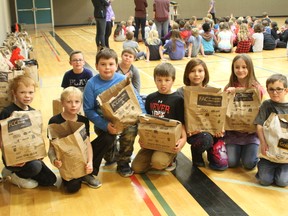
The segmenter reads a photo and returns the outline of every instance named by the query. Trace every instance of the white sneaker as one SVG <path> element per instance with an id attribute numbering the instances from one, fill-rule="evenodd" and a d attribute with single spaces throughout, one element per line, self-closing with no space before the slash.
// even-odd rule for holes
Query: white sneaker
<path id="1" fill-rule="evenodd" d="M 38 182 L 32 179 L 26 179 L 18 177 L 15 173 L 12 173 L 11 178 L 11 182 L 16 185 L 20 188 L 23 188 L 30 189 L 34 188 L 38 186 Z"/>
<path id="2" fill-rule="evenodd" d="M 170 171 L 170 172 L 176 169 L 177 163 L 176 165 L 176 160 L 174 161 L 170 164 L 169 165 L 165 170 L 166 171 Z"/>
<path id="3" fill-rule="evenodd" d="M 3 180 L 7 179 L 7 177 L 11 177 L 12 173 L 12 171 L 11 171 L 5 167 L 1 170 L 3 171 L 1 172 Z"/>

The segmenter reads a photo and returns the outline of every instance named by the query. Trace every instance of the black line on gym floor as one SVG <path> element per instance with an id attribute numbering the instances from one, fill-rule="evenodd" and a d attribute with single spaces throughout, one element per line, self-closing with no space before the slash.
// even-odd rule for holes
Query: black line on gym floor
<path id="1" fill-rule="evenodd" d="M 61 46 L 66 52 L 69 55 L 73 50 L 63 39 L 54 32 L 51 31 L 49 32 Z M 99 72 L 95 72 L 97 71 L 93 68 L 85 61 L 85 63 L 84 67 L 92 71 L 94 75 L 98 73 Z"/>
<path id="2" fill-rule="evenodd" d="M 226 194 L 209 178 L 197 167 L 192 167 L 192 162 L 182 153 L 178 153 L 177 158 L 177 168 L 172 172 L 179 181 L 193 197 L 210 216 L 231 215 L 243 216 L 249 215 L 243 210 Z"/>

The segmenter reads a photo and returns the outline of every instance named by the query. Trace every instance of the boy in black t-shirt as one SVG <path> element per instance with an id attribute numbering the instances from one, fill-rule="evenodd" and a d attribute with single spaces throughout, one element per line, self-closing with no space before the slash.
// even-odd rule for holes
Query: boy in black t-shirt
<path id="1" fill-rule="evenodd" d="M 174 160 L 178 152 L 180 152 L 186 142 L 186 132 L 184 124 L 184 103 L 183 99 L 177 92 L 173 92 L 171 88 L 174 83 L 175 79 L 175 69 L 172 64 L 168 63 L 162 63 L 157 66 L 154 70 L 154 80 L 157 87 L 158 91 L 148 95 L 145 104 L 145 108 L 148 114 L 163 118 L 168 118 L 176 120 L 182 122 L 182 131 L 181 138 L 175 143 L 175 147 L 173 149 L 174 153 L 170 153 L 148 149 L 142 148 L 139 151 L 132 163 L 132 168 L 135 173 L 144 173 L 152 168 L 160 170 L 167 169 L 165 170 L 171 171 L 176 168 L 176 164 Z M 141 147 L 141 140 L 139 140 L 140 145 Z"/>
<path id="2" fill-rule="evenodd" d="M 89 138 L 90 133 L 89 132 L 89 120 L 84 116 L 78 114 L 79 111 L 82 105 L 82 92 L 78 88 L 70 86 L 70 87 L 65 88 L 61 94 L 61 101 L 63 108 L 63 112 L 56 115 L 51 118 L 50 119 L 48 124 L 60 124 L 68 120 L 76 122 L 80 122 L 85 123 L 86 133 Z M 65 190 L 69 193 L 73 193 L 78 191 L 81 187 L 81 182 L 86 183 L 89 187 L 94 188 L 98 188 L 102 185 L 100 181 L 91 174 L 93 171 L 93 165 L 92 161 L 93 155 L 92 149 L 90 141 L 87 147 L 88 160 L 87 164 L 85 168 L 86 170 L 86 175 L 80 178 L 74 179 L 67 181 L 63 179 L 62 180 Z M 52 164 L 58 168 L 62 167 L 62 161 L 57 159 L 55 151 L 53 146 L 50 142 L 50 145 L 48 155 Z M 70 171 L 73 172 L 73 170 Z"/>

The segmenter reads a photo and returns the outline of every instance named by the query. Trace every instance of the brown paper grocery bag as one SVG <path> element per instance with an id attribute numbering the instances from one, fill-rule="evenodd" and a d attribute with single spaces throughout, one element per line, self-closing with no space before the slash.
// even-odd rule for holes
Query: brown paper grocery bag
<path id="1" fill-rule="evenodd" d="M 67 121 L 61 124 L 52 124 L 48 125 L 48 137 L 55 150 L 56 155 L 57 159 L 62 161 L 62 165 L 59 170 L 62 178 L 68 181 L 72 179 L 78 178 L 82 177 L 86 175 L 86 165 L 88 161 L 88 156 L 87 147 L 89 139 L 86 133 L 85 123 L 77 122 Z"/>
<path id="2" fill-rule="evenodd" d="M 185 123 L 186 129 L 188 133 L 196 131 L 205 131 L 211 133 L 213 136 L 214 134 L 224 131 L 225 117 L 227 109 L 227 93 L 222 91 L 220 88 L 207 87 L 205 88 L 190 86 L 184 86 L 184 109 Z"/>
<path id="3" fill-rule="evenodd" d="M 182 132 L 182 123 L 176 120 L 165 118 L 161 118 L 146 114 L 143 114 L 139 116 L 138 132 L 140 139 L 142 143 L 142 147 L 144 148 L 156 150 L 171 153 L 175 153 L 173 150 L 176 145 L 176 142 L 180 139 Z"/>
<path id="4" fill-rule="evenodd" d="M 142 113 L 138 100 L 134 91 L 134 87 L 128 77 L 122 81 L 111 87 L 105 91 L 98 95 L 97 100 L 99 102 L 103 115 L 106 119 L 114 124 L 117 129 L 119 133 L 123 131 L 128 126 L 136 124 L 138 120 L 138 116 Z"/>
<path id="5" fill-rule="evenodd" d="M 39 75 L 37 65 L 30 65 L 28 66 L 27 66 L 23 68 L 24 72 L 24 74 L 30 76 L 35 82 L 35 83 L 39 84 Z"/>
<path id="6" fill-rule="evenodd" d="M 2 152 L 4 152 L 4 156 L 6 165 L 11 166 L 33 160 L 38 159 L 45 158 L 46 154 L 45 144 L 42 135 L 42 117 L 40 111 L 16 111 L 8 118 L 0 121 L 1 125 L 2 147 Z"/>
<path id="7" fill-rule="evenodd" d="M 225 130 L 229 130 L 247 132 L 256 132 L 256 125 L 253 123 L 259 111 L 259 108 L 261 104 L 261 102 L 258 89 L 254 88 L 236 88 L 236 92 L 233 95 L 229 101 L 226 115 Z"/>
<path id="8" fill-rule="evenodd" d="M 273 162 L 280 163 L 288 163 L 288 114 L 279 114 L 271 113 L 268 119 L 264 122 L 263 129 L 265 140 L 268 146 L 268 151 L 266 152 L 266 156 L 262 154 L 260 149 L 260 157 L 265 158 Z"/>

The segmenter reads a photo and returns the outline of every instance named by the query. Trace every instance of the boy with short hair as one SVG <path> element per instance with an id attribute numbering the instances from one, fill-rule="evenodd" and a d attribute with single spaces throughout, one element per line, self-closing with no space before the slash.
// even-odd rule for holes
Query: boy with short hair
<path id="1" fill-rule="evenodd" d="M 123 43 L 123 49 L 125 49 L 130 48 L 134 50 L 136 54 L 136 60 L 142 59 L 145 58 L 145 55 L 143 51 L 140 51 L 139 45 L 138 42 L 137 42 L 133 40 L 134 36 L 134 32 L 132 32 L 128 31 L 126 34 L 126 39 Z"/>
<path id="2" fill-rule="evenodd" d="M 83 92 L 85 86 L 87 82 L 93 75 L 92 71 L 84 67 L 85 63 L 84 57 L 82 52 L 75 50 L 77 51 L 72 51 L 69 56 L 69 62 L 70 64 L 73 68 L 65 73 L 62 82 L 61 87 L 66 88 L 70 86 L 73 86 L 78 88 Z"/>
<path id="3" fill-rule="evenodd" d="M 176 164 L 174 160 L 176 157 L 177 153 L 181 151 L 186 142 L 186 132 L 184 124 L 184 100 L 177 92 L 173 92 L 171 88 L 174 83 L 175 79 L 175 69 L 172 64 L 168 63 L 163 63 L 156 66 L 154 70 L 154 81 L 157 87 L 158 91 L 152 93 L 147 96 L 145 104 L 145 108 L 148 114 L 163 118 L 163 117 L 176 120 L 182 122 L 182 129 L 181 138 L 175 144 L 174 153 L 170 153 L 148 149 L 142 148 L 139 151 L 132 163 L 132 168 L 135 173 L 144 173 L 152 168 L 160 170 L 167 169 L 165 170 L 171 171 L 176 168 Z M 139 140 L 140 145 L 141 147 L 141 140 Z"/>
<path id="4" fill-rule="evenodd" d="M 92 174 L 97 175 L 99 171 L 100 164 L 103 157 L 112 147 L 115 140 L 116 136 L 120 136 L 120 147 L 117 162 L 117 171 L 121 176 L 126 177 L 133 175 L 130 165 L 130 158 L 132 154 L 134 141 L 137 134 L 137 125 L 133 125 L 128 127 L 120 134 L 111 122 L 104 118 L 98 102 L 96 100 L 97 96 L 103 92 L 126 78 L 123 74 L 116 73 L 118 62 L 118 58 L 116 53 L 113 49 L 105 48 L 97 53 L 95 67 L 100 72 L 88 81 L 84 91 L 84 110 L 87 117 L 90 121 L 94 123 L 94 129 L 97 134 L 97 138 L 91 142 L 93 151 L 93 166 L 94 170 Z M 141 108 L 145 112 L 144 105 L 140 96 L 135 90 L 136 95 Z"/>
<path id="5" fill-rule="evenodd" d="M 79 89 L 73 86 L 71 86 L 64 89 L 60 97 L 63 108 L 64 108 L 62 112 L 50 118 L 48 125 L 49 124 L 61 124 L 67 121 L 77 122 L 81 122 L 85 125 L 86 133 L 88 137 L 87 148 L 87 157 L 88 161 L 85 167 L 86 175 L 79 178 L 75 178 L 68 181 L 62 178 L 62 183 L 65 189 L 69 193 L 74 193 L 80 190 L 82 182 L 86 184 L 90 187 L 95 189 L 101 187 L 101 182 L 91 174 L 93 170 L 92 159 L 93 155 L 90 140 L 89 120 L 84 116 L 77 114 L 82 106 L 82 102 L 83 98 L 82 93 Z M 48 154 L 50 160 L 53 165 L 59 169 L 67 161 L 63 161 L 57 157 L 54 147 L 50 139 L 50 144 Z M 74 172 L 71 169 L 70 172 Z"/>
<path id="6" fill-rule="evenodd" d="M 282 114 L 288 114 L 288 103 L 285 97 L 288 91 L 287 88 L 287 79 L 285 75 L 279 74 L 274 74 L 266 80 L 266 86 L 270 99 L 264 101 L 260 107 L 259 113 L 254 122 L 254 124 L 257 124 L 257 133 L 260 140 L 260 146 L 262 155 L 267 155 L 266 152 L 269 149 L 264 136 L 263 126 L 265 121 L 267 120 L 271 113 Z M 274 183 L 278 186 L 283 187 L 288 186 L 288 163 L 278 163 L 270 161 L 266 158 L 260 158 L 260 161 L 258 163 L 258 171 L 256 176 L 259 181 L 261 185 L 268 186 Z"/>

